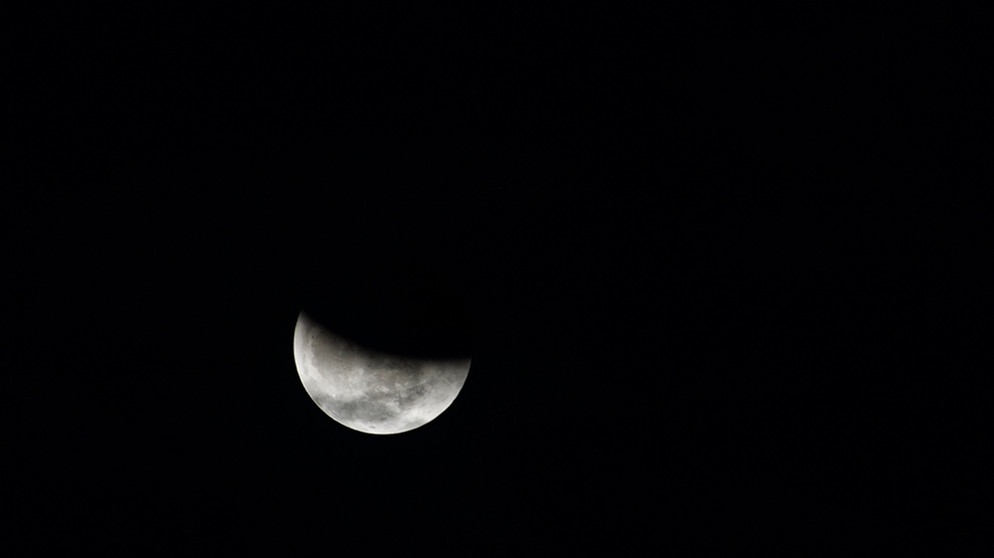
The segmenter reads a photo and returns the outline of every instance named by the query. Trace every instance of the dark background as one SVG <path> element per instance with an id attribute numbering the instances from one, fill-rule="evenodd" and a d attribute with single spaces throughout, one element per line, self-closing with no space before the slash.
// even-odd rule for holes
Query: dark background
<path id="1" fill-rule="evenodd" d="M 3 203 L 6 427 L 3 498 L 15 537 L 31 548 L 110 548 L 136 555 L 326 552 L 544 551 L 667 549 L 695 554 L 769 541 L 788 549 L 851 542 L 886 529 L 913 534 L 947 494 L 903 479 L 928 477 L 936 463 L 920 458 L 921 447 L 949 439 L 931 430 L 941 396 L 923 370 L 948 353 L 915 340 L 929 301 L 919 286 L 941 284 L 943 256 L 934 237 L 935 200 L 914 191 L 912 182 L 948 171 L 912 154 L 944 147 L 941 139 L 919 133 L 959 114 L 933 91 L 936 75 L 918 72 L 938 37 L 909 22 L 905 11 L 849 15 L 828 10 L 770 14 L 712 9 L 647 12 L 374 9 L 132 8 L 55 10 L 18 22 L 25 40 L 10 41 L 14 160 Z M 462 394 L 438 420 L 407 434 L 377 438 L 342 428 L 310 402 L 296 375 L 290 346 L 296 316 L 304 308 L 327 315 L 358 337 L 405 351 L 472 351 L 473 365 Z M 945 307 L 947 321 L 928 322 L 954 332 L 960 315 Z"/>

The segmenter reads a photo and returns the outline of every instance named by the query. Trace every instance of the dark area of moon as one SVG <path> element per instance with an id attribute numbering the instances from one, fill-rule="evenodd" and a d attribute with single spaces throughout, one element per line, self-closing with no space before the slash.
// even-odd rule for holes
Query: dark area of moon
<path id="1" fill-rule="evenodd" d="M 298 318 L 294 336 L 294 358 L 302 384 L 316 405 L 337 422 L 359 431 L 374 434 L 393 434 L 413 430 L 435 419 L 450 406 L 459 393 L 468 375 L 470 358 L 429 358 L 389 353 L 361 345 L 333 332 L 302 311 Z"/>

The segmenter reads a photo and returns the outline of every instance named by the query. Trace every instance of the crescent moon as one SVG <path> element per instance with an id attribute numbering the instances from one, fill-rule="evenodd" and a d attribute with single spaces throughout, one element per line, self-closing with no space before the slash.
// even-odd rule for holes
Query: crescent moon
<path id="1" fill-rule="evenodd" d="M 435 419 L 450 406 L 460 392 L 469 372 L 471 359 L 449 360 L 433 360 L 391 355 L 363 347 L 331 332 L 301 311 L 296 324 L 294 338 L 294 359 L 303 387 L 317 406 L 335 421 L 352 429 L 371 434 L 395 434 L 413 430 Z"/>

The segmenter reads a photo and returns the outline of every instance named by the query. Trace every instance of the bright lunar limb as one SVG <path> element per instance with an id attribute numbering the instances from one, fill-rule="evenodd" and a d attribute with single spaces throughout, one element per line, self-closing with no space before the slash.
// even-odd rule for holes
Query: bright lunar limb
<path id="1" fill-rule="evenodd" d="M 395 356 L 366 349 L 329 331 L 302 312 L 298 318 L 294 335 L 294 357 L 299 375 L 305 389 L 317 406 L 336 421 L 352 429 L 373 434 L 393 434 L 413 430 L 433 420 L 449 407 L 459 393 L 468 375 L 471 359 L 453 360 L 430 360 Z"/>

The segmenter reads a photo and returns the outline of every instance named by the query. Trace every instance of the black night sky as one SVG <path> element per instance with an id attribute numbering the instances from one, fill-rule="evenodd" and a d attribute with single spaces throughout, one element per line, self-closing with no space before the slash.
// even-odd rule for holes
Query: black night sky
<path id="1" fill-rule="evenodd" d="M 591 548 L 629 556 L 642 550 L 728 554 L 758 541 L 828 544 L 920 520 L 925 508 L 894 496 L 932 408 L 919 403 L 926 386 L 892 359 L 911 348 L 915 316 L 884 325 L 876 320 L 915 296 L 893 271 L 906 255 L 932 249 L 925 238 L 878 225 L 893 214 L 923 215 L 871 193 L 887 172 L 920 176 L 931 168 L 890 165 L 904 157 L 882 139 L 912 135 L 918 125 L 901 117 L 904 91 L 891 80 L 917 51 L 901 46 L 908 29 L 879 15 L 852 20 L 829 10 L 779 16 L 675 8 L 665 13 L 442 11 L 429 14 L 413 8 L 168 8 L 52 11 L 28 22 L 7 87 L 14 90 L 15 175 L 4 191 L 3 216 L 6 337 L 4 499 L 16 535 L 32 548 L 105 549 L 125 555 L 332 554 L 550 552 L 566 556 Z M 472 350 L 473 366 L 460 397 L 438 420 L 405 435 L 375 437 L 348 430 L 324 415 L 301 389 L 290 346 L 296 316 L 307 307 L 372 342 L 419 352 Z"/>

